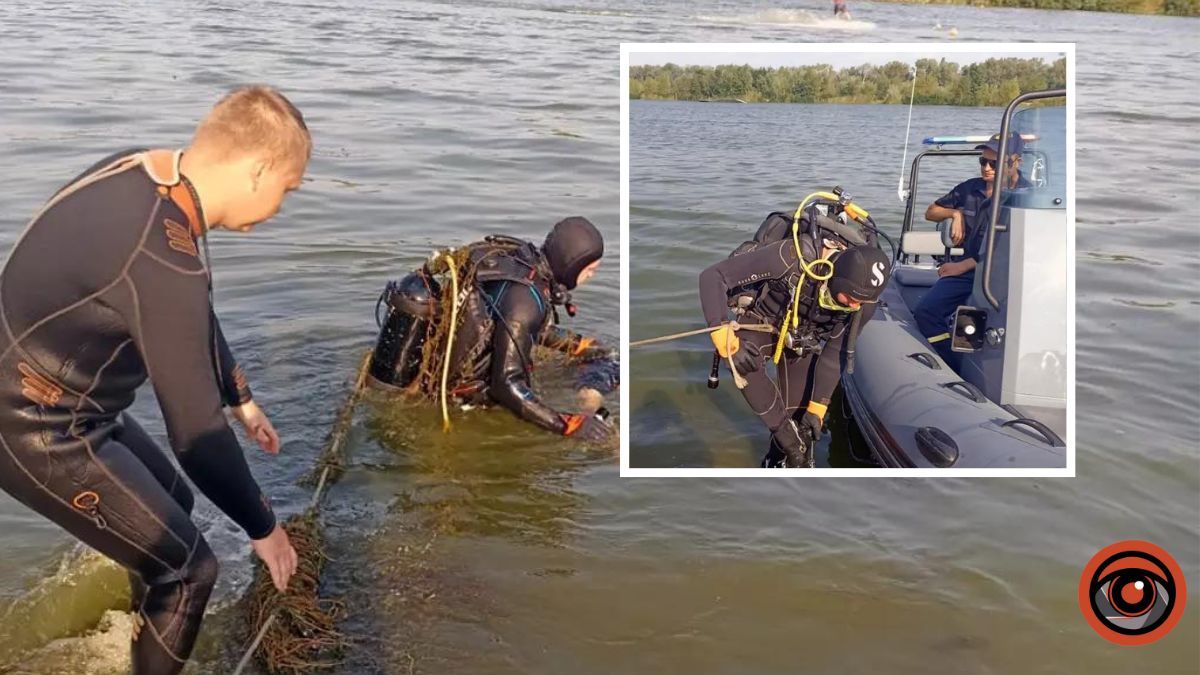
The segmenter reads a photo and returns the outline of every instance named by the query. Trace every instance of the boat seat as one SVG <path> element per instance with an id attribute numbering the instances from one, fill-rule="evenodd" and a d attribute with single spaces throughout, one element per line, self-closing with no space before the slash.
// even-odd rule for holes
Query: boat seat
<path id="1" fill-rule="evenodd" d="M 932 287 L 938 278 L 937 265 L 931 264 L 901 264 L 896 266 L 893 277 L 899 283 L 904 286 L 915 287 Z"/>
<path id="2" fill-rule="evenodd" d="M 910 255 L 932 255 L 942 256 L 946 255 L 946 247 L 943 242 L 941 233 L 937 231 L 911 231 L 903 232 L 901 248 L 904 253 Z M 949 254 L 953 256 L 958 256 L 964 253 L 963 248 L 952 248 Z"/>

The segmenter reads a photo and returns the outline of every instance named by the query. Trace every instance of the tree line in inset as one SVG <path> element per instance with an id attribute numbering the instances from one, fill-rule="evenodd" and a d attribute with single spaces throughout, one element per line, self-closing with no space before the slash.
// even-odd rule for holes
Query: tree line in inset
<path id="1" fill-rule="evenodd" d="M 882 65 L 864 65 L 836 69 L 828 64 L 758 68 L 745 65 L 697 66 L 682 67 L 674 64 L 631 67 L 629 79 L 630 99 L 688 100 L 692 101 L 737 100 L 748 102 L 817 103 L 907 103 L 912 89 L 911 66 L 898 60 Z M 1021 93 L 1044 89 L 1066 87 L 1065 57 L 1049 63 L 1040 59 L 994 58 L 962 66 L 945 60 L 921 59 L 916 62 L 915 105 L 1002 106 Z"/>

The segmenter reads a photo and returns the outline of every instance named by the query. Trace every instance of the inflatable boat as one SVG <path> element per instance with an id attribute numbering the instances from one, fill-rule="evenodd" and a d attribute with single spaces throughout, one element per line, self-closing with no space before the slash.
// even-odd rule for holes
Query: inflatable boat
<path id="1" fill-rule="evenodd" d="M 915 204 L 921 169 L 947 157 L 980 155 L 975 146 L 989 137 L 932 137 L 911 165 L 905 214 L 892 278 L 873 320 L 866 325 L 857 343 L 856 367 L 842 378 L 845 401 L 876 462 L 885 467 L 932 468 L 1065 468 L 1067 462 L 1068 242 L 1065 89 L 1026 93 L 1010 102 L 1001 121 L 1001 139 L 1016 131 L 1025 140 L 1021 167 L 1032 187 L 1003 190 L 992 201 L 971 296 L 947 324 L 953 351 L 963 356 L 957 372 L 944 362 L 918 330 L 912 311 L 938 278 L 937 264 L 963 251 L 954 248 L 949 235 L 949 221 L 924 226 L 924 204 Z M 999 161 L 1002 167 L 1007 144 L 1001 141 Z"/>

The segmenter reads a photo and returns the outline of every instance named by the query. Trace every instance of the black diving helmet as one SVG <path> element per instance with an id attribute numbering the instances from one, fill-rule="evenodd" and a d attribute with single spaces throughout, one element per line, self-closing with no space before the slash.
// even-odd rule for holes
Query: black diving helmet
<path id="1" fill-rule="evenodd" d="M 555 225 L 547 236 L 542 247 L 542 252 L 549 266 L 553 276 L 552 301 L 563 305 L 570 316 L 575 316 L 575 307 L 571 302 L 570 291 L 575 288 L 580 274 L 586 267 L 602 258 L 604 251 L 603 237 L 596 227 L 586 218 L 576 216 L 563 219 Z"/>

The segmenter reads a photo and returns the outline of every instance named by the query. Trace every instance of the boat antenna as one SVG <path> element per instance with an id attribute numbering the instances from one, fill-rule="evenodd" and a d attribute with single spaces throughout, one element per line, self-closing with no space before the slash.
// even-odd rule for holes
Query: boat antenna
<path id="1" fill-rule="evenodd" d="M 910 66 L 910 74 L 913 82 L 910 94 L 910 100 L 908 116 L 908 121 L 902 149 L 903 153 L 902 158 L 901 168 L 899 173 L 897 194 L 900 201 L 906 202 L 910 192 L 904 188 L 904 176 L 907 163 L 907 148 L 910 130 L 917 75 L 917 69 L 915 64 Z"/>

